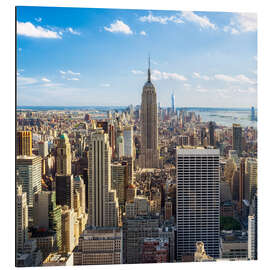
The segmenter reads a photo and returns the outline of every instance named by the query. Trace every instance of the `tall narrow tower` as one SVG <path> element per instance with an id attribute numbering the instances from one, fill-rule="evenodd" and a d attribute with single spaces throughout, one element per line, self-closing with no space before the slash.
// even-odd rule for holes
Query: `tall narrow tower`
<path id="1" fill-rule="evenodd" d="M 150 62 L 150 58 L 149 56 L 148 79 L 143 88 L 141 106 L 141 113 L 140 117 L 141 127 L 141 139 L 142 145 L 141 154 L 139 160 L 141 168 L 158 168 L 159 166 L 158 138 L 158 126 L 157 103 L 157 97 L 155 88 L 151 81 Z"/>
<path id="2" fill-rule="evenodd" d="M 104 134 L 103 130 L 98 129 L 97 131 L 92 134 L 89 143 L 88 170 L 88 225 L 98 227 L 118 227 L 119 213 L 118 200 L 116 195 L 116 191 L 111 189 L 111 148 L 109 144 L 109 139 L 108 134 Z"/>
<path id="3" fill-rule="evenodd" d="M 175 110 L 175 96 L 173 92 L 171 95 L 171 105 L 172 111 L 174 114 Z"/>

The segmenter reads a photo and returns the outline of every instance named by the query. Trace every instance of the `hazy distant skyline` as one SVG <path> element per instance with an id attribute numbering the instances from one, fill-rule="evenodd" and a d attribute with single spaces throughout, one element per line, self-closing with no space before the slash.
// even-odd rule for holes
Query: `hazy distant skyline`
<path id="1" fill-rule="evenodd" d="M 17 7 L 17 61 L 18 105 L 76 106 L 102 105 L 107 106 L 113 105 L 126 106 L 130 104 L 136 105 L 141 103 L 142 88 L 147 79 L 147 57 L 150 52 L 151 60 L 152 81 L 156 88 L 158 100 L 162 106 L 170 106 L 171 93 L 175 92 L 175 107 L 246 107 L 257 106 L 257 19 L 255 13 L 195 12 L 132 10 L 72 8 Z"/>

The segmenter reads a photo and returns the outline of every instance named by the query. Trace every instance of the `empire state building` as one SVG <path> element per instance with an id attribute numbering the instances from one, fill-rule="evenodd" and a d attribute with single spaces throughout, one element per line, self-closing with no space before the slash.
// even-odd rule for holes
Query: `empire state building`
<path id="1" fill-rule="evenodd" d="M 139 158 L 140 168 L 159 168 L 159 162 L 158 139 L 158 125 L 157 102 L 157 97 L 155 88 L 151 81 L 150 64 L 150 57 L 149 59 L 148 76 L 148 80 L 145 84 L 143 88 L 141 103 L 141 112 L 140 116 L 141 130 L 141 141 L 142 143 L 141 154 Z"/>

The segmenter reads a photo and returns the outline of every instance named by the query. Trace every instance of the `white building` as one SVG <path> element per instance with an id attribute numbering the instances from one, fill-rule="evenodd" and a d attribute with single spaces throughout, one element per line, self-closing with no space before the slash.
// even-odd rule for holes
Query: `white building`
<path id="1" fill-rule="evenodd" d="M 17 156 L 16 169 L 16 178 L 17 184 L 22 185 L 22 191 L 27 193 L 27 199 L 28 211 L 29 221 L 31 224 L 32 220 L 32 215 L 34 198 L 34 194 L 41 191 L 41 157 L 32 155 L 33 156 Z"/>
<path id="2" fill-rule="evenodd" d="M 119 213 L 118 200 L 116 196 L 116 191 L 111 188 L 111 148 L 109 142 L 108 134 L 104 134 L 103 130 L 98 130 L 92 134 L 90 140 L 89 145 L 88 168 L 88 226 L 107 227 L 117 227 L 119 219 Z"/>
<path id="3" fill-rule="evenodd" d="M 190 148 L 177 148 L 176 152 L 177 172 L 176 206 L 177 226 L 177 260 L 181 261 L 183 255 L 193 255 L 195 251 L 197 241 L 202 241 L 205 245 L 206 253 L 215 258 L 219 257 L 219 245 L 220 223 L 219 219 L 220 211 L 220 167 L 219 162 L 220 154 L 218 149 Z"/>
<path id="4" fill-rule="evenodd" d="M 22 252 L 23 250 L 24 244 L 28 238 L 27 236 L 28 234 L 28 212 L 27 201 L 27 197 L 26 193 L 22 191 L 22 186 L 18 186 L 17 188 L 16 205 L 16 252 Z"/>
<path id="5" fill-rule="evenodd" d="M 255 244 L 256 238 L 255 240 L 256 235 L 255 228 L 255 216 L 253 215 L 248 217 L 248 259 L 250 260 L 254 260 L 255 258 L 255 252 L 256 252 L 255 248 Z"/>

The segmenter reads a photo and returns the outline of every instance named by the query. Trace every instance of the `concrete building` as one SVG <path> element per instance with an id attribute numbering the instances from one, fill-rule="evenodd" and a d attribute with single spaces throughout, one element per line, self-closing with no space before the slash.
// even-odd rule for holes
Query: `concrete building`
<path id="1" fill-rule="evenodd" d="M 19 156 L 17 155 L 27 156 L 31 156 L 32 154 L 32 132 L 30 131 L 17 131 L 16 138 L 16 155 Z"/>
<path id="2" fill-rule="evenodd" d="M 149 215 L 150 211 L 150 204 L 147 198 L 143 196 L 136 196 L 133 201 L 126 202 L 125 209 L 125 213 L 126 217 L 130 217 L 145 216 Z"/>
<path id="3" fill-rule="evenodd" d="M 255 260 L 255 255 L 257 251 L 256 250 L 256 230 L 255 217 L 256 216 L 252 215 L 248 217 L 248 259 L 251 260 Z"/>
<path id="4" fill-rule="evenodd" d="M 21 252 L 23 251 L 24 245 L 28 238 L 28 213 L 27 198 L 27 193 L 22 191 L 22 186 L 17 186 L 16 203 L 16 253 Z"/>
<path id="5" fill-rule="evenodd" d="M 40 141 L 39 144 L 39 151 L 38 151 L 40 156 L 43 158 L 44 158 L 49 154 L 48 147 L 48 141 Z"/>
<path id="6" fill-rule="evenodd" d="M 233 124 L 233 130 L 232 145 L 232 149 L 237 151 L 238 156 L 240 157 L 242 152 L 242 127 L 238 124 Z"/>
<path id="7" fill-rule="evenodd" d="M 40 192 L 41 190 L 41 157 L 32 155 L 33 156 L 17 156 L 16 165 L 16 180 L 18 185 L 22 185 L 22 191 L 27 193 L 28 215 L 30 225 L 32 225 L 33 216 L 32 211 L 33 213 L 34 194 Z"/>
<path id="8" fill-rule="evenodd" d="M 114 190 L 116 190 L 116 193 L 118 200 L 119 205 L 122 211 L 124 210 L 125 203 L 126 199 L 126 189 L 128 185 L 128 168 L 127 164 L 115 163 L 114 162 L 111 166 L 111 188 Z"/>
<path id="9" fill-rule="evenodd" d="M 209 143 L 211 146 L 215 146 L 215 123 L 211 121 L 210 123 L 209 121 L 208 131 L 209 129 Z"/>
<path id="10" fill-rule="evenodd" d="M 33 219 L 33 223 L 34 227 L 39 228 L 45 229 L 45 230 L 54 232 L 56 235 L 56 245 L 58 250 L 62 249 L 61 248 L 62 241 L 61 236 L 61 207 L 60 205 L 56 205 L 56 195 L 55 191 L 42 191 L 40 192 L 35 194 L 34 201 Z"/>
<path id="11" fill-rule="evenodd" d="M 139 158 L 140 168 L 159 168 L 159 162 L 158 139 L 158 125 L 157 102 L 157 97 L 155 88 L 151 81 L 150 64 L 150 60 L 149 58 L 148 77 L 148 81 L 144 84 L 141 100 L 141 112 L 140 116 L 141 130 L 141 153 Z"/>
<path id="12" fill-rule="evenodd" d="M 240 231 L 241 232 L 235 232 L 231 231 L 227 232 L 225 231 L 221 233 L 220 242 L 220 258 L 224 259 L 237 260 L 247 260 L 248 256 L 248 239 L 247 234 Z"/>
<path id="13" fill-rule="evenodd" d="M 111 149 L 109 143 L 108 134 L 104 134 L 103 130 L 98 130 L 92 134 L 89 144 L 88 174 L 88 225 L 98 227 L 117 227 L 119 220 L 119 209 L 118 202 L 115 190 L 111 189 Z"/>
<path id="14" fill-rule="evenodd" d="M 119 264 L 123 264 L 123 237 L 121 228 L 103 227 L 98 228 L 94 228 L 88 227 L 79 238 L 79 244 L 75 248 L 73 252 L 74 258 L 74 265 L 92 265 Z"/>
<path id="15" fill-rule="evenodd" d="M 248 197 L 247 199 L 251 202 L 252 199 L 257 190 L 257 159 L 255 158 L 247 158 L 246 161 L 246 173 L 248 185 Z"/>
<path id="16" fill-rule="evenodd" d="M 74 191 L 73 176 L 71 173 L 71 149 L 68 137 L 66 134 L 62 134 L 59 139 L 57 145 L 56 152 L 57 150 L 56 161 L 56 201 L 57 205 L 66 206 L 70 207 L 68 208 L 73 208 L 73 200 L 74 202 L 73 195 Z"/>
<path id="17" fill-rule="evenodd" d="M 195 251 L 197 241 L 202 241 L 205 245 L 206 253 L 215 258 L 219 257 L 219 229 L 220 203 L 220 186 L 219 149 L 187 148 L 188 149 L 177 148 L 176 152 L 177 170 L 176 208 L 177 238 L 177 261 L 181 261 L 183 255 L 192 255 Z"/>
<path id="18" fill-rule="evenodd" d="M 62 220 L 61 218 L 62 226 L 62 249 L 62 253 L 71 253 L 75 246 L 75 235 L 74 230 L 76 218 L 73 209 L 69 209 L 67 206 L 63 206 L 65 207 L 62 207 Z"/>
<path id="19" fill-rule="evenodd" d="M 144 238 L 150 237 L 155 238 L 159 237 L 159 220 L 157 217 L 153 217 L 148 215 L 149 216 L 138 216 L 135 218 L 123 218 L 123 234 L 124 248 L 123 252 L 124 256 L 124 263 L 131 264 L 138 263 L 142 263 L 143 259 L 142 258 L 142 251 Z"/>
<path id="20" fill-rule="evenodd" d="M 128 126 L 124 127 L 123 131 L 124 143 L 124 156 L 127 157 L 133 157 L 133 125 Z"/>

